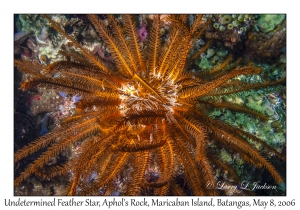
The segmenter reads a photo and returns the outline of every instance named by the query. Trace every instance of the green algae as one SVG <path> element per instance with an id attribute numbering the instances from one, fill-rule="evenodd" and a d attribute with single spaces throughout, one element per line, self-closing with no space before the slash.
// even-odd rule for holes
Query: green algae
<path id="1" fill-rule="evenodd" d="M 257 23 L 258 26 L 261 31 L 265 33 L 269 32 L 274 30 L 276 26 L 277 26 L 283 22 L 285 18 L 285 15 L 283 14 L 276 14 L 278 15 L 272 14 L 269 14 L 265 15 L 260 15 L 260 17 Z"/>

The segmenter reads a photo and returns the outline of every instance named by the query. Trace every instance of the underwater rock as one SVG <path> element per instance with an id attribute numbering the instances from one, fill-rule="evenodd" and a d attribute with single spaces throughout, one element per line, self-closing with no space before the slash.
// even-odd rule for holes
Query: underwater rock
<path id="1" fill-rule="evenodd" d="M 276 31 L 266 34 L 258 32 L 250 32 L 248 36 L 248 38 L 245 43 L 246 53 L 247 54 L 252 58 L 258 59 L 259 60 L 263 60 L 267 58 L 269 60 L 272 58 L 279 56 L 282 53 L 284 53 L 284 48 L 286 45 L 286 31 L 285 24 L 282 24 Z"/>

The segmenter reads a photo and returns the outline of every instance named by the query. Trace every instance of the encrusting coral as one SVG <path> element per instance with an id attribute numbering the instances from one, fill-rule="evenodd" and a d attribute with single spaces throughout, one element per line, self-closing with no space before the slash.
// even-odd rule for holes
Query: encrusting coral
<path id="1" fill-rule="evenodd" d="M 33 175 L 41 179 L 51 179 L 57 176 L 71 174 L 70 183 L 65 194 L 70 195 L 186 195 L 216 195 L 220 193 L 217 189 L 208 189 L 205 185 L 209 182 L 216 186 L 215 169 L 222 170 L 238 183 L 239 179 L 235 169 L 218 157 L 219 153 L 224 155 L 233 151 L 239 154 L 240 159 L 258 168 L 265 168 L 278 184 L 285 181 L 275 168 L 253 144 L 257 144 L 284 161 L 285 156 L 254 135 L 236 127 L 209 117 L 209 110 L 214 109 L 228 109 L 235 112 L 245 113 L 257 119 L 264 120 L 269 119 L 264 114 L 243 105 L 222 100 L 222 98 L 244 91 L 275 86 L 285 82 L 285 78 L 257 83 L 248 83 L 231 79 L 241 75 L 260 74 L 261 68 L 250 64 L 242 66 L 230 56 L 211 71 L 204 71 L 194 75 L 189 66 L 208 49 L 213 40 L 209 41 L 196 52 L 190 52 L 211 21 L 203 21 L 202 15 L 196 15 L 190 23 L 188 15 L 170 15 L 166 16 L 154 15 L 151 24 L 147 26 L 148 33 L 142 50 L 136 24 L 137 16 L 123 15 L 116 19 L 114 15 L 107 15 L 105 20 L 100 20 L 97 15 L 88 15 L 89 20 L 100 38 L 106 45 L 113 61 L 106 61 L 81 44 L 49 16 L 44 16 L 58 33 L 70 41 L 67 47 L 59 52 L 65 59 L 47 64 L 34 63 L 24 60 L 15 60 L 15 66 L 22 72 L 28 75 L 20 88 L 26 90 L 36 86 L 41 87 L 52 88 L 72 94 L 80 94 L 81 98 L 76 104 L 76 114 L 63 119 L 60 124 L 50 132 L 17 151 L 14 159 L 15 163 L 29 155 L 45 149 L 15 180 L 16 187 Z M 78 151 L 67 162 L 54 164 L 46 164 L 53 158 L 74 145 L 78 146 Z M 167 24 L 168 31 L 161 36 L 162 24 Z M 179 184 L 178 180 L 179 176 L 184 177 L 186 185 Z"/>

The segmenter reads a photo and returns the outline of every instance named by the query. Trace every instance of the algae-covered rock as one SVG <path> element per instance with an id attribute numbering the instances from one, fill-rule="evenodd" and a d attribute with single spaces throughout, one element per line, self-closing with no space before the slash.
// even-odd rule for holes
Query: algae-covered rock
<path id="1" fill-rule="evenodd" d="M 200 63 L 199 66 L 201 69 L 206 70 L 212 68 L 211 62 L 206 58 L 202 58 Z"/>
<path id="2" fill-rule="evenodd" d="M 265 33 L 269 32 L 275 29 L 276 26 L 282 23 L 285 18 L 285 15 L 283 14 L 269 14 L 265 15 L 261 15 L 258 21 L 258 24 L 257 24 L 261 31 Z"/>

